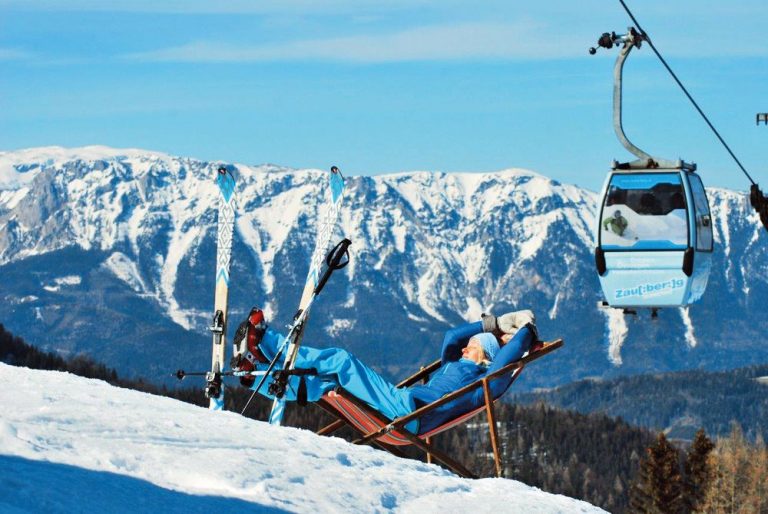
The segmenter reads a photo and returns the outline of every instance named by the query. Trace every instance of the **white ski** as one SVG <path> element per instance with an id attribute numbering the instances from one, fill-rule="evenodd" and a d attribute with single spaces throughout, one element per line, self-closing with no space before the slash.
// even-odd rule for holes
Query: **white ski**
<path id="1" fill-rule="evenodd" d="M 311 258 L 309 270 L 299 307 L 289 331 L 286 341 L 288 345 L 282 370 L 287 371 L 292 370 L 310 308 L 315 296 L 315 292 L 320 280 L 320 272 L 336 226 L 340 209 L 344 186 L 343 178 L 337 167 L 333 166 L 330 171 L 329 184 L 331 202 L 325 215 L 318 227 L 316 245 Z M 285 407 L 285 400 L 281 392 L 274 400 L 269 420 L 269 424 L 281 425 Z"/>
<path id="2" fill-rule="evenodd" d="M 210 329 L 213 334 L 211 371 L 206 374 L 207 383 L 205 392 L 210 401 L 209 408 L 213 410 L 222 410 L 224 406 L 224 392 L 221 375 L 224 367 L 228 302 L 230 261 L 235 217 L 235 179 L 225 166 L 218 167 L 216 181 L 219 189 L 217 235 L 217 258 L 214 309 L 213 321 Z"/>

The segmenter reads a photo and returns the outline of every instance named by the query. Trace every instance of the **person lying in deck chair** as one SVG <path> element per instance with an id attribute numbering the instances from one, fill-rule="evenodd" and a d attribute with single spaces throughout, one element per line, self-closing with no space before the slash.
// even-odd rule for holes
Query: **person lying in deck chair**
<path id="1" fill-rule="evenodd" d="M 327 392 L 340 387 L 390 419 L 396 419 L 461 388 L 517 360 L 540 344 L 532 310 L 522 310 L 508 313 L 498 317 L 484 314 L 480 321 L 461 325 L 446 332 L 443 342 L 441 358 L 442 365 L 425 384 L 419 384 L 406 388 L 398 388 L 383 378 L 344 348 L 316 348 L 300 346 L 295 365 L 296 369 L 313 370 L 312 374 L 289 377 L 285 400 L 316 402 Z M 246 321 L 236 331 L 234 343 L 235 349 L 231 367 L 236 371 L 265 370 L 284 340 L 284 336 L 267 327 L 261 310 L 254 308 Z M 483 390 L 478 389 L 446 404 L 407 425 L 407 429 L 414 433 L 424 433 L 483 403 Z M 500 395 L 510 384 L 512 377 L 508 374 L 491 381 L 490 386 L 494 397 Z M 259 384 L 254 375 L 241 376 L 241 384 L 253 389 Z M 267 378 L 257 391 L 265 397 L 274 398 L 269 389 L 271 379 Z"/>

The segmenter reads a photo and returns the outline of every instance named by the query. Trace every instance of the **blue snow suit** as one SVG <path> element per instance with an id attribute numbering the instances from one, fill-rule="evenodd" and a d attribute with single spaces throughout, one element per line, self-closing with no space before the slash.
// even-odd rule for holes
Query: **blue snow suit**
<path id="1" fill-rule="evenodd" d="M 521 358 L 529 349 L 534 339 L 533 331 L 527 326 L 520 329 L 510 342 L 502 347 L 489 367 L 461 358 L 461 352 L 472 336 L 482 332 L 482 322 L 474 322 L 456 327 L 445 334 L 441 356 L 442 366 L 432 376 L 427 384 L 414 385 L 409 388 L 399 388 L 387 381 L 348 351 L 340 348 L 318 349 L 304 346 L 299 347 L 295 368 L 317 368 L 317 376 L 304 376 L 308 401 L 316 402 L 326 393 L 340 386 L 390 419 L 395 419 L 475 381 L 485 375 Z M 484 404 L 483 389 L 479 388 L 440 407 L 405 426 L 413 433 L 425 433 L 470 410 Z M 285 337 L 268 327 L 260 344 L 260 349 L 268 359 L 273 358 Z M 508 374 L 492 381 L 490 385 L 494 397 L 504 393 L 513 378 Z M 300 377 L 294 376 L 289 379 L 285 397 L 289 401 L 296 401 Z M 267 380 L 257 392 L 270 398 Z M 267 369 L 265 364 L 256 369 Z"/>
<path id="2" fill-rule="evenodd" d="M 430 403 L 449 393 L 457 390 L 521 358 L 530 348 L 535 339 L 534 332 L 529 326 L 522 327 L 507 344 L 501 347 L 494 360 L 487 367 L 461 357 L 461 351 L 467 344 L 471 337 L 482 332 L 482 322 L 476 322 L 463 325 L 450 330 L 445 334 L 441 356 L 442 365 L 431 377 L 427 384 L 410 386 L 417 408 Z M 426 433 L 459 416 L 484 404 L 484 393 L 482 388 L 478 388 L 429 412 L 420 418 L 419 433 Z M 490 388 L 493 399 L 503 394 L 513 381 L 510 373 L 490 381 Z"/>

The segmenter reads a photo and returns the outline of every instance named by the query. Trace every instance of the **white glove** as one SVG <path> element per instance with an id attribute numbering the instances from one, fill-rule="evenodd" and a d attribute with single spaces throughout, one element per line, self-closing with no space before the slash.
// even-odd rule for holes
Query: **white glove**
<path id="1" fill-rule="evenodd" d="M 517 332 L 521 328 L 530 323 L 530 324 L 535 325 L 535 314 L 530 310 L 521 310 L 505 314 L 496 318 L 498 329 L 505 333 L 512 334 Z"/>

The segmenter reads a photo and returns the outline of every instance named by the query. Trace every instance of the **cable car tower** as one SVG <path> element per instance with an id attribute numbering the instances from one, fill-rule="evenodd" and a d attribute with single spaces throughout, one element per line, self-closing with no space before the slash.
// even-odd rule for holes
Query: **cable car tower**
<path id="1" fill-rule="evenodd" d="M 707 197 L 694 163 L 655 157 L 639 149 L 625 135 L 622 123 L 622 77 L 624 64 L 633 48 L 640 48 L 646 37 L 631 26 L 626 34 L 604 33 L 598 41 L 598 46 L 607 49 L 622 46 L 614 67 L 613 111 L 614 129 L 620 143 L 638 159 L 624 163 L 614 162 L 602 189 L 602 201 L 597 218 L 595 261 L 604 298 L 603 306 L 621 308 L 628 312 L 638 308 L 651 308 L 654 317 L 658 308 L 687 306 L 700 298 L 705 291 L 711 267 L 713 246 L 712 222 Z M 594 55 L 598 49 L 590 47 L 590 53 Z"/>

